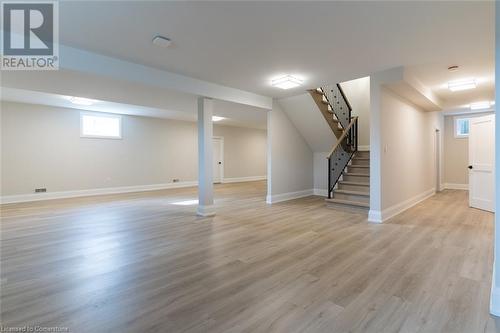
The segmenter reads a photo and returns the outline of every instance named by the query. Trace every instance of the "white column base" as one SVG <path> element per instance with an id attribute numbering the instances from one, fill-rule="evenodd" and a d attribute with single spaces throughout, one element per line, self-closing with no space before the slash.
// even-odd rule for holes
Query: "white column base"
<path id="1" fill-rule="evenodd" d="M 206 217 L 215 216 L 216 214 L 215 205 L 211 205 L 207 206 L 199 205 L 197 209 L 197 215 L 200 216 Z"/>

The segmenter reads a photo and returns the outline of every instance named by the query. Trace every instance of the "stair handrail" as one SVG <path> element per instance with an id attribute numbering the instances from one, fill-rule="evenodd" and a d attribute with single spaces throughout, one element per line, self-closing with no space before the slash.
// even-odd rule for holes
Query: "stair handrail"
<path id="1" fill-rule="evenodd" d="M 358 119 L 358 116 L 357 116 L 350 118 L 352 119 L 348 126 L 343 132 L 341 136 L 337 141 L 330 152 L 327 157 L 327 159 L 330 159 L 334 152 L 337 148 L 339 146 L 349 133 L 350 129 L 354 126 Z"/>
<path id="2" fill-rule="evenodd" d="M 349 116 L 351 116 L 352 108 L 350 104 L 348 99 L 347 99 L 343 90 L 340 84 L 341 83 L 337 83 L 337 86 L 345 102 L 348 107 L 349 111 Z"/>

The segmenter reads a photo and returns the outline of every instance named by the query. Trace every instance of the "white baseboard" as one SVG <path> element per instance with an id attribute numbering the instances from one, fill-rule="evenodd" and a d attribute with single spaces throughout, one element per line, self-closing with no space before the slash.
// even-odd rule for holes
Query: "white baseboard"
<path id="1" fill-rule="evenodd" d="M 314 194 L 314 193 L 313 189 L 307 189 L 309 190 L 298 191 L 272 195 L 267 195 L 266 200 L 267 203 L 269 204 L 286 201 L 304 197 L 310 196 Z"/>
<path id="2" fill-rule="evenodd" d="M 358 145 L 358 150 L 361 151 L 369 151 L 370 149 L 370 145 Z"/>
<path id="3" fill-rule="evenodd" d="M 328 195 L 328 193 L 326 189 L 324 189 L 314 188 L 313 190 L 313 194 L 319 196 L 327 197 Z"/>
<path id="4" fill-rule="evenodd" d="M 383 222 L 381 210 L 374 210 L 370 209 L 368 215 L 368 221 L 371 222 L 377 223 L 381 223 Z"/>
<path id="5" fill-rule="evenodd" d="M 443 187 L 444 187 L 444 189 L 464 190 L 468 190 L 469 189 L 469 185 L 467 184 L 463 184 L 449 183 L 445 183 Z"/>
<path id="6" fill-rule="evenodd" d="M 0 196 L 0 204 L 5 204 L 26 202 L 70 198 L 99 195 L 103 195 L 125 193 L 140 192 L 188 187 L 193 187 L 198 186 L 198 181 L 186 181 L 184 182 L 158 184 L 127 186 L 107 188 L 101 188 L 80 190 L 36 193 L 16 195 Z M 268 176 L 254 176 L 252 177 L 224 178 L 223 183 L 246 182 L 253 181 L 266 180 Z"/>
<path id="7" fill-rule="evenodd" d="M 140 192 L 158 190 L 178 188 L 189 187 L 193 187 L 198 185 L 198 181 L 188 181 L 184 182 L 171 183 L 129 186 L 108 188 L 103 188 L 80 190 L 38 193 L 2 196 L 0 199 L 1 204 L 17 203 L 35 201 L 70 198 L 79 197 L 99 195 L 116 194 L 123 193 Z"/>
<path id="8" fill-rule="evenodd" d="M 224 178 L 222 181 L 222 183 L 233 183 L 242 182 L 257 181 L 266 180 L 267 178 L 267 176 L 265 175 L 263 176 L 254 176 L 246 177 L 228 178 Z"/>
<path id="9" fill-rule="evenodd" d="M 369 213 L 368 221 L 377 223 L 381 223 L 397 215 L 419 203 L 424 200 L 434 195 L 435 193 L 435 188 L 432 188 L 413 197 L 400 203 L 396 204 L 381 211 L 377 210 L 370 210 Z"/>

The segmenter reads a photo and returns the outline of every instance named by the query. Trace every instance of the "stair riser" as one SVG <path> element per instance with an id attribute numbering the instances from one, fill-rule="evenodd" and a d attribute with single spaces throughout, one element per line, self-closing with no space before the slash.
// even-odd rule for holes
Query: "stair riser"
<path id="1" fill-rule="evenodd" d="M 356 191 L 358 192 L 369 193 L 369 186 L 350 185 L 346 184 L 339 184 L 338 187 L 339 189 L 344 190 Z"/>
<path id="2" fill-rule="evenodd" d="M 369 177 L 363 176 L 359 176 L 345 175 L 344 173 L 343 178 L 344 181 L 360 182 L 364 183 L 369 182 Z"/>
<path id="3" fill-rule="evenodd" d="M 360 160 L 355 158 L 353 159 L 352 160 L 352 165 L 356 165 L 369 166 L 370 162 L 369 160 Z"/>
<path id="4" fill-rule="evenodd" d="M 348 166 L 348 172 L 353 173 L 364 174 L 369 175 L 370 171 L 370 169 L 368 168 L 361 168 L 351 165 L 352 166 Z"/>
<path id="5" fill-rule="evenodd" d="M 334 191 L 333 198 L 337 199 L 353 201 L 358 202 L 369 203 L 369 197 L 367 196 L 356 195 L 352 194 L 338 193 L 336 193 Z"/>

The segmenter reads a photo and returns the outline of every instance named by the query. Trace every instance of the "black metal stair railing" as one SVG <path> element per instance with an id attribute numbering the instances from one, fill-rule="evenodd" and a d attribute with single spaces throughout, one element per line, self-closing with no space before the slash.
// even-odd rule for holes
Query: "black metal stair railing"
<path id="1" fill-rule="evenodd" d="M 344 130 L 345 130 L 351 121 L 351 114 L 352 110 L 351 106 L 346 97 L 340 84 L 333 85 L 329 85 L 321 87 L 321 89 L 335 116 L 341 125 Z"/>
<path id="2" fill-rule="evenodd" d="M 344 170 L 347 166 L 358 148 L 358 117 L 352 117 L 352 108 L 344 93 L 340 84 L 321 86 L 321 90 L 329 105 L 331 110 L 341 126 L 343 131 L 341 136 L 328 156 L 328 198 L 331 198 L 332 193 Z"/>
<path id="3" fill-rule="evenodd" d="M 350 122 L 345 128 L 343 133 L 327 157 L 328 161 L 328 198 L 331 198 L 332 193 L 344 170 L 347 166 L 355 153 L 358 149 L 358 117 L 353 117 Z"/>

